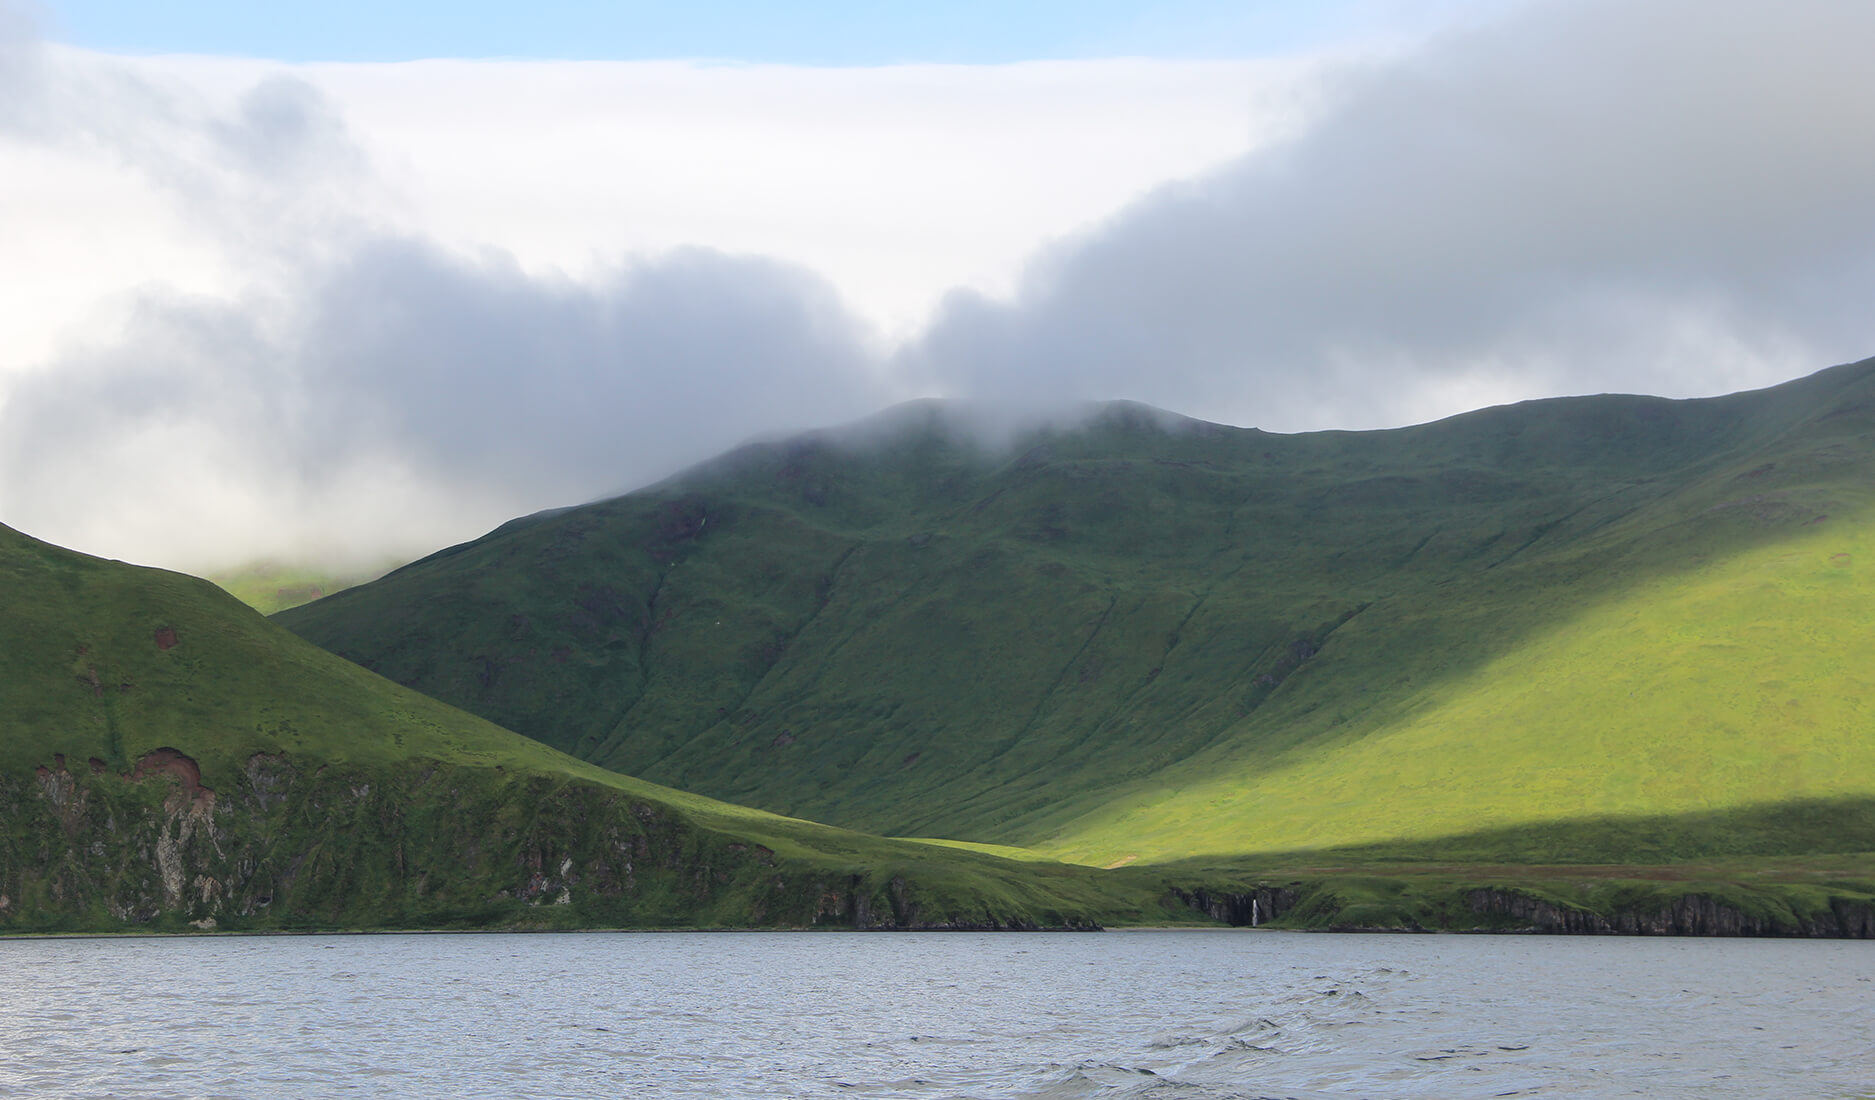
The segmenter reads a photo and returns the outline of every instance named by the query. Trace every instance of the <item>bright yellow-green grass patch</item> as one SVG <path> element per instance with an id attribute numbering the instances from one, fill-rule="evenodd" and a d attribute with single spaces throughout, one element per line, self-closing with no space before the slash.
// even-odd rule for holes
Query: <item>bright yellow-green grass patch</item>
<path id="1" fill-rule="evenodd" d="M 1179 784 L 1136 796 L 1121 812 L 1109 809 L 1038 848 L 1058 857 L 1102 865 L 1130 856 L 1146 860 L 1210 853 L 1314 849 L 1413 841 L 1544 822 L 1746 809 L 1789 801 L 1875 796 L 1875 663 L 1875 544 L 1868 521 L 1831 520 L 1792 538 L 1669 575 L 1580 610 L 1460 678 L 1434 685 L 1395 719 L 1222 773 L 1179 772 Z"/>
<path id="2" fill-rule="evenodd" d="M 390 561 L 375 569 L 332 569 L 304 563 L 295 564 L 267 561 L 209 573 L 206 578 L 264 615 L 299 606 L 382 576 L 398 563 Z"/>
<path id="3" fill-rule="evenodd" d="M 992 855 L 1000 858 L 1024 862 L 1056 862 L 1053 857 L 1031 849 L 1022 847 L 936 838 L 892 838 L 900 840 Z"/>

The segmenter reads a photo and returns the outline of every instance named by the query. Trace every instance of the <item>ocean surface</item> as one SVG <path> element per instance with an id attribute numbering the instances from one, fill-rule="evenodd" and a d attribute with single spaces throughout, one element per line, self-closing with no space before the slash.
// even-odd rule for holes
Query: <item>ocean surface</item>
<path id="1" fill-rule="evenodd" d="M 1875 1098 L 1875 943 L 1782 941 L 1141 931 L 1082 934 L 701 933 L 311 936 L 0 941 L 0 1095 L 40 1097 L 267 1097 L 1050 1098 L 1471 1097 Z"/>

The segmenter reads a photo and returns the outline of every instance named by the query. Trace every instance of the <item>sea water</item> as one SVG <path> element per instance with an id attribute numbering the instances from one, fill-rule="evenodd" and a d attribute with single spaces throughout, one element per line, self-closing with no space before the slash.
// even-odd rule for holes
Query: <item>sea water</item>
<path id="1" fill-rule="evenodd" d="M 1492 1097 L 1875 1098 L 1875 943 L 1725 940 L 1146 931 L 1071 934 L 709 933 L 503 934 L 0 940 L 0 1095 L 62 1097 L 762 1097 L 1017 1098 Z"/>

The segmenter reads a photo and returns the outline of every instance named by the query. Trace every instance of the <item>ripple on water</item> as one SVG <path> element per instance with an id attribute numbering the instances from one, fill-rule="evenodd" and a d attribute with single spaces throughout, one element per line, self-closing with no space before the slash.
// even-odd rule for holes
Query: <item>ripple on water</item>
<path id="1" fill-rule="evenodd" d="M 1309 936 L 1257 933 L 1112 933 L 1096 936 L 683 934 L 623 935 L 293 937 L 150 940 L 0 941 L 0 1095 L 152 1098 L 329 1095 L 428 1099 L 485 1094 L 787 1097 L 984 1098 L 1170 1097 L 1227 1100 L 1372 1096 L 1456 1100 L 1512 1095 L 1849 1098 L 1866 1088 L 1875 1024 L 1867 1010 L 1875 944 L 1469 937 Z"/>

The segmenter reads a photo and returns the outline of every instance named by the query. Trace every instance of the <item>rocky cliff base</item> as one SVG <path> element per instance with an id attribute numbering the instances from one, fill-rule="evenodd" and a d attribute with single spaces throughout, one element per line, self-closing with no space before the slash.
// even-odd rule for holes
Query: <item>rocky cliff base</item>
<path id="1" fill-rule="evenodd" d="M 502 770 L 420 763 L 371 769 L 260 754 L 247 760 L 231 790 L 205 787 L 195 761 L 176 749 L 159 749 L 119 772 L 99 760 L 73 764 L 60 755 L 28 775 L 0 775 L 0 933 L 380 929 L 398 928 L 813 927 L 936 929 L 1095 928 L 1089 915 L 927 896 L 915 876 L 779 856 L 767 846 L 705 829 L 669 809 L 602 786 L 551 777 L 506 775 Z"/>
<path id="2" fill-rule="evenodd" d="M 1578 934 L 1875 938 L 1875 884 L 1843 881 L 1821 884 L 1677 883 L 1619 879 L 1597 880 L 1565 888 L 1486 885 L 1365 877 L 1341 879 L 1296 880 L 1286 885 L 1172 888 L 1172 899 L 1228 925 L 1347 931 L 1458 931 Z"/>

